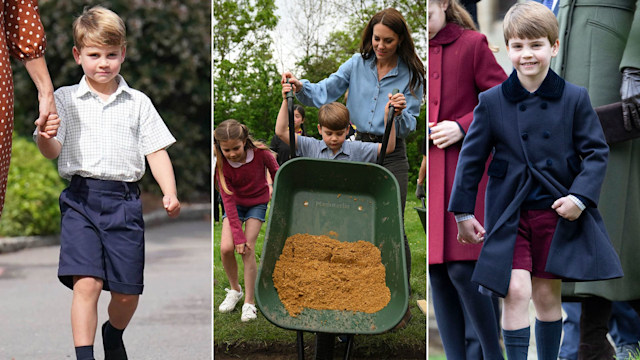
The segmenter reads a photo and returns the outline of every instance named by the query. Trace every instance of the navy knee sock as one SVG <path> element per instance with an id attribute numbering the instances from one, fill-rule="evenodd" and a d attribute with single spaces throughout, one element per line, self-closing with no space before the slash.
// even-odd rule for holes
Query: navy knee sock
<path id="1" fill-rule="evenodd" d="M 562 330 L 562 319 L 555 321 L 547 322 L 536 319 L 535 328 L 536 349 L 539 360 L 556 360 L 559 352 Z"/>
<path id="2" fill-rule="evenodd" d="M 113 327 L 110 322 L 107 321 L 104 326 L 103 337 L 103 341 L 104 349 L 110 350 L 120 348 L 123 344 L 122 337 L 124 329 L 120 330 Z"/>
<path id="3" fill-rule="evenodd" d="M 527 360 L 528 354 L 528 350 L 530 339 L 530 327 L 525 327 L 525 328 L 514 330 L 507 330 L 503 329 L 503 338 L 505 346 L 507 357 L 508 360 Z"/>
<path id="4" fill-rule="evenodd" d="M 93 345 L 89 345 L 87 346 L 83 346 L 75 347 L 76 356 L 77 360 L 94 360 Z"/>

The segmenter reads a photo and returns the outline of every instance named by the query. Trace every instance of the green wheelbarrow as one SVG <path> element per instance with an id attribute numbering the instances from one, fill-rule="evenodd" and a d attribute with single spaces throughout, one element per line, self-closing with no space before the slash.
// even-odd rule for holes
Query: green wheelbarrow
<path id="1" fill-rule="evenodd" d="M 403 234 L 399 187 L 395 177 L 385 168 L 377 164 L 302 158 L 296 158 L 285 163 L 276 174 L 274 189 L 255 289 L 257 305 L 267 320 L 279 327 L 298 331 L 298 358 L 304 359 L 302 332 L 306 331 L 321 334 L 331 334 L 329 347 L 333 353 L 333 334 L 348 334 L 347 359 L 354 334 L 377 334 L 388 331 L 401 321 L 408 308 L 409 292 Z M 331 233 L 336 240 L 353 242 L 360 240 L 371 242 L 381 250 L 382 263 L 386 270 L 386 283 L 391 293 L 390 302 L 381 310 L 372 314 L 348 311 L 304 309 L 297 317 L 290 316 L 279 298 L 272 279 L 275 264 L 281 254 L 287 237 L 299 233 L 306 233 L 314 235 L 327 235 Z M 321 337 L 317 336 L 319 348 Z"/>

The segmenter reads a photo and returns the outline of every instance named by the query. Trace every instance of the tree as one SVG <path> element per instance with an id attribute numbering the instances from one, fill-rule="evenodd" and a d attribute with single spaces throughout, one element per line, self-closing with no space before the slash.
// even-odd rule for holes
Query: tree
<path id="1" fill-rule="evenodd" d="M 281 101 L 280 90 L 280 75 L 277 70 L 270 50 L 271 40 L 269 33 L 277 24 L 274 0 L 244 0 L 240 1 L 214 0 L 214 50 L 213 54 L 214 64 L 214 121 L 218 123 L 227 119 L 234 118 L 248 126 L 255 138 L 267 141 L 272 133 Z"/>
<path id="2" fill-rule="evenodd" d="M 211 52 L 210 23 L 211 6 L 209 1 L 199 0 L 118 0 L 104 1 L 69 0 L 41 2 L 40 10 L 41 18 L 46 31 L 48 43 L 46 58 L 55 87 L 76 84 L 82 76 L 82 69 L 74 62 L 71 51 L 73 45 L 72 32 L 72 21 L 85 7 L 100 4 L 112 10 L 122 17 L 127 27 L 127 52 L 121 73 L 130 86 L 143 92 L 149 96 L 177 141 L 169 150 L 176 174 L 179 195 L 182 200 L 209 200 L 211 185 L 210 130 L 211 108 L 210 104 Z M 37 113 L 36 91 L 25 70 L 15 73 L 16 132 L 29 137 L 33 131 L 33 122 Z M 160 192 L 151 176 L 145 176 L 140 185 L 146 191 Z"/>

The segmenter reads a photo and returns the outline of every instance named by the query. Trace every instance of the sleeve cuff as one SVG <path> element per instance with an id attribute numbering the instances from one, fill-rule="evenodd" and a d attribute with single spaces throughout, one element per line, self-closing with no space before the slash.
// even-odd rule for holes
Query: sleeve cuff
<path id="1" fill-rule="evenodd" d="M 586 207 L 583 201 L 578 197 L 574 195 L 570 194 L 569 193 L 568 198 L 572 200 L 581 211 L 584 211 Z"/>
<path id="2" fill-rule="evenodd" d="M 457 214 L 455 215 L 455 219 L 457 223 L 468 220 L 472 219 L 476 219 L 475 218 L 474 214 L 462 213 L 461 214 Z"/>

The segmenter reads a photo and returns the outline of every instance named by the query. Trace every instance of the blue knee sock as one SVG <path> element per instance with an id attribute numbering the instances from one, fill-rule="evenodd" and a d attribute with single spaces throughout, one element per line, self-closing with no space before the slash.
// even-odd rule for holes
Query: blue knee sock
<path id="1" fill-rule="evenodd" d="M 94 360 L 93 345 L 89 345 L 87 346 L 83 346 L 75 347 L 76 356 L 77 360 Z"/>
<path id="2" fill-rule="evenodd" d="M 562 331 L 562 319 L 555 321 L 547 322 L 536 319 L 535 328 L 535 334 L 537 354 L 539 360 L 556 360 L 558 356 Z"/>
<path id="3" fill-rule="evenodd" d="M 514 330 L 503 330 L 503 338 L 505 346 L 507 357 L 508 360 L 527 360 L 528 354 L 528 350 L 530 339 L 530 327 L 525 327 L 525 328 Z"/>

